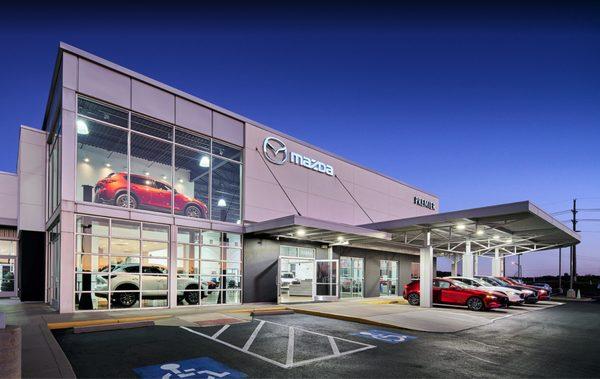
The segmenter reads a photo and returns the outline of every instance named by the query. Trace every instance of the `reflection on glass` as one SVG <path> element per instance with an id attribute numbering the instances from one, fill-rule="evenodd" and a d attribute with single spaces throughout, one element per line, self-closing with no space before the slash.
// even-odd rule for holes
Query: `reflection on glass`
<path id="1" fill-rule="evenodd" d="M 140 222 L 131 222 L 112 219 L 112 229 L 111 234 L 113 237 L 134 238 L 140 238 Z"/>
<path id="2" fill-rule="evenodd" d="M 152 224 L 145 223 L 143 226 L 142 235 L 142 239 L 147 239 L 163 241 L 169 241 L 169 226 L 164 225 Z"/>
<path id="3" fill-rule="evenodd" d="M 140 255 L 140 241 L 138 240 L 111 238 L 111 254 L 122 255 Z"/>
<path id="4" fill-rule="evenodd" d="M 208 218 L 208 198 L 210 158 L 208 154 L 177 146 L 175 147 L 175 188 L 176 192 L 175 201 L 175 213 L 196 218 Z"/>
<path id="5" fill-rule="evenodd" d="M 200 257 L 200 247 L 196 245 L 178 244 L 177 251 L 177 257 L 183 259 L 199 259 Z"/>
<path id="6" fill-rule="evenodd" d="M 202 246 L 201 251 L 201 258 L 204 260 L 220 260 L 221 258 L 221 248 L 217 247 L 209 246 Z"/>
<path id="7" fill-rule="evenodd" d="M 76 271 L 81 272 L 104 272 L 109 270 L 108 263 L 109 261 L 108 256 L 103 256 L 83 254 L 77 254 L 76 259 Z"/>
<path id="8" fill-rule="evenodd" d="M 109 251 L 108 246 L 108 237 L 100 237 L 88 235 L 77 235 L 76 242 L 76 248 L 77 252 L 81 253 L 92 254 L 108 254 Z"/>
<path id="9" fill-rule="evenodd" d="M 203 231 L 202 234 L 202 243 L 205 245 L 216 245 L 216 246 L 220 245 L 221 241 L 221 233 L 216 231 Z"/>
<path id="10" fill-rule="evenodd" d="M 213 158 L 211 170 L 212 170 L 212 186 L 211 219 L 221 221 L 235 223 L 239 224 L 241 215 L 240 210 L 241 168 L 240 164 L 233 162 L 217 158 Z"/>
<path id="11" fill-rule="evenodd" d="M 78 233 L 90 234 L 102 236 L 108 236 L 109 232 L 109 220 L 107 219 L 88 216 L 84 216 L 78 215 L 76 219 L 76 228 Z"/>
<path id="12" fill-rule="evenodd" d="M 142 241 L 142 255 L 152 258 L 162 257 L 164 258 L 168 257 L 168 243 L 163 242 L 147 241 Z"/>
<path id="13" fill-rule="evenodd" d="M 115 205 L 116 199 L 122 194 L 127 192 L 127 131 L 108 126 L 91 120 L 85 120 L 79 119 L 77 139 L 78 144 L 77 155 L 77 200 L 88 202 L 105 203 Z M 84 127 L 86 133 L 81 133 L 79 129 Z"/>
<path id="14" fill-rule="evenodd" d="M 75 310 L 104 310 L 108 309 L 108 302 L 109 297 L 108 293 L 94 292 L 89 293 L 75 293 Z"/>

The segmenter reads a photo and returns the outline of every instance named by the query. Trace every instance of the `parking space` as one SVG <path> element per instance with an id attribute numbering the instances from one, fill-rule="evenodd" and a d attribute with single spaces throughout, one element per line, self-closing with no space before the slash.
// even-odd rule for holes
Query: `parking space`
<path id="1" fill-rule="evenodd" d="M 67 330 L 55 331 L 55 336 L 71 362 L 78 377 L 160 377 L 168 374 L 173 378 L 214 377 L 407 377 L 471 377 L 484 375 L 488 377 L 525 376 L 595 376 L 600 368 L 593 346 L 600 337 L 600 320 L 597 316 L 599 304 L 569 304 L 557 307 L 536 306 L 541 312 L 520 312 L 480 327 L 456 333 L 430 333 L 388 328 L 302 314 L 263 316 L 238 323 L 201 327 L 194 323 L 184 325 L 158 326 L 137 329 L 109 331 L 76 335 Z M 437 308 L 433 312 L 444 311 Z"/>

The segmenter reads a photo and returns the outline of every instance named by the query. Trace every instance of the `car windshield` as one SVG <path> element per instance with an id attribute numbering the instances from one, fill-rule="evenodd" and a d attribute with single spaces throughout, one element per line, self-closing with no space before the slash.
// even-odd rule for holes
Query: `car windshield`
<path id="1" fill-rule="evenodd" d="M 466 284 L 458 280 L 452 280 L 452 284 L 458 286 L 456 287 L 465 288 L 473 288 L 475 287 Z"/>
<path id="2" fill-rule="evenodd" d="M 493 280 L 499 284 L 501 286 L 510 286 L 511 284 L 502 280 L 497 278 L 493 278 Z"/>

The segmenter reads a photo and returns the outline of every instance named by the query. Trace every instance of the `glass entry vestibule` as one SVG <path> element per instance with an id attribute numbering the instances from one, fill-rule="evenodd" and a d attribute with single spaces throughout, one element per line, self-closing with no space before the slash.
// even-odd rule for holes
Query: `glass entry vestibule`
<path id="1" fill-rule="evenodd" d="M 364 258 L 344 257 L 340 257 L 340 284 L 341 288 L 340 295 L 341 298 L 348 298 L 363 297 L 364 277 Z"/>

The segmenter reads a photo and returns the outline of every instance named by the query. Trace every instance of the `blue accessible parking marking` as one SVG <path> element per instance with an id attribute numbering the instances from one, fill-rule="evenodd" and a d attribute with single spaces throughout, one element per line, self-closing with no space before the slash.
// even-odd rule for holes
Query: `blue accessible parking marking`
<path id="1" fill-rule="evenodd" d="M 208 379 L 227 378 L 245 378 L 248 376 L 240 371 L 234 370 L 223 364 L 208 357 L 202 357 L 186 360 L 166 363 L 158 365 L 147 366 L 134 369 L 134 372 L 141 378 L 161 378 L 165 379 L 192 378 L 204 378 Z"/>
<path id="2" fill-rule="evenodd" d="M 393 344 L 401 343 L 416 339 L 417 337 L 390 332 L 382 330 L 373 329 L 369 330 L 351 334 L 353 335 L 373 339 Z"/>

